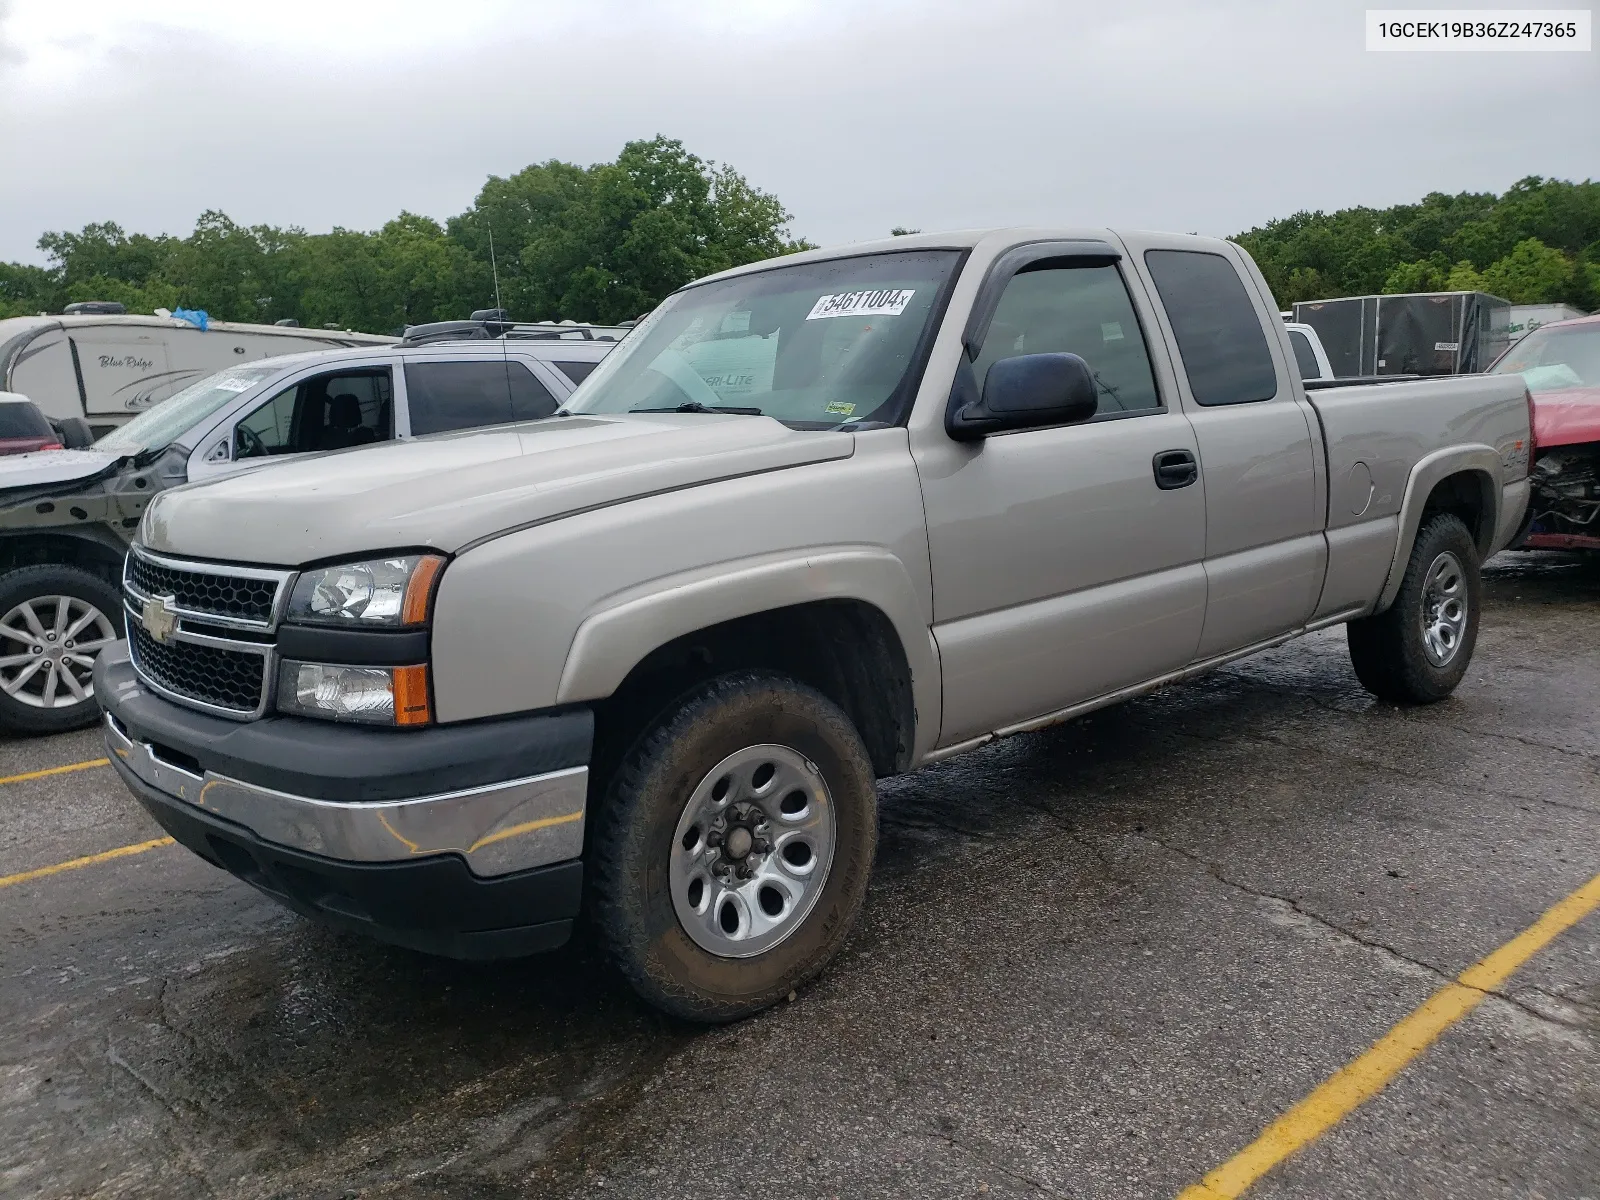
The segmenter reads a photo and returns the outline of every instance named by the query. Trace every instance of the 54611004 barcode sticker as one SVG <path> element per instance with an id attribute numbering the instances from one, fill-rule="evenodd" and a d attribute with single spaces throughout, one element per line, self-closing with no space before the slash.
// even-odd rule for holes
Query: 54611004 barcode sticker
<path id="1" fill-rule="evenodd" d="M 880 289 L 820 296 L 805 319 L 812 320 L 845 316 L 897 316 L 902 314 L 915 293 L 915 289 Z"/>

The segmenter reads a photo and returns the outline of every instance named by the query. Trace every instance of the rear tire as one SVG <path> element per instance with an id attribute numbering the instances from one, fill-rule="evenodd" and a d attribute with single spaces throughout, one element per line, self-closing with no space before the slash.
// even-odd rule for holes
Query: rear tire
<path id="1" fill-rule="evenodd" d="M 877 845 L 875 777 L 863 741 L 845 714 L 823 695 L 786 677 L 754 672 L 729 675 L 701 685 L 668 706 L 627 751 L 606 790 L 591 843 L 590 876 L 595 924 L 616 966 L 646 1001 L 674 1015 L 702 1022 L 733 1021 L 769 1006 L 813 978 L 839 950 L 862 907 Z"/>
<path id="2" fill-rule="evenodd" d="M 1481 604 L 1481 583 L 1476 545 L 1463 522 L 1453 514 L 1438 514 L 1419 530 L 1395 601 L 1386 612 L 1349 622 L 1347 632 L 1350 657 L 1360 683 L 1376 697 L 1398 704 L 1426 704 L 1444 699 L 1455 690 L 1469 665 L 1475 645 Z"/>
<path id="3" fill-rule="evenodd" d="M 0 731 L 29 735 L 53 734 L 84 727 L 98 721 L 101 709 L 92 692 L 92 665 L 107 644 L 123 636 L 122 603 L 118 591 L 102 577 L 72 565 L 43 564 L 19 568 L 0 577 Z"/>

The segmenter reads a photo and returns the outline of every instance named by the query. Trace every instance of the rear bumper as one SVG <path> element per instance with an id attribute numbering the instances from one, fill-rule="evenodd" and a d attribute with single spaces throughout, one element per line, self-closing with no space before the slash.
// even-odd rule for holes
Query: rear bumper
<path id="1" fill-rule="evenodd" d="M 105 651 L 96 667 L 95 691 L 106 711 L 105 740 L 118 774 L 164 828 L 187 847 L 299 911 L 403 945 L 458 957 L 494 957 L 548 948 L 564 940 L 578 911 L 592 715 L 584 709 L 414 731 L 393 731 L 281 717 L 240 724 L 193 711 L 153 694 L 139 681 L 121 646 Z"/>

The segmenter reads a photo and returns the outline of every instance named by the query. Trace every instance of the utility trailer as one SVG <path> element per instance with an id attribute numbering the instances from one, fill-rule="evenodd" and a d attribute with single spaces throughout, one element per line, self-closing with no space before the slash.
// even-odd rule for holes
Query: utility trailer
<path id="1" fill-rule="evenodd" d="M 1294 321 L 1314 327 L 1327 353 L 1336 378 L 1394 375 L 1440 376 L 1483 372 L 1511 343 L 1509 302 L 1483 292 L 1454 292 L 1361 296 L 1295 303 Z"/>

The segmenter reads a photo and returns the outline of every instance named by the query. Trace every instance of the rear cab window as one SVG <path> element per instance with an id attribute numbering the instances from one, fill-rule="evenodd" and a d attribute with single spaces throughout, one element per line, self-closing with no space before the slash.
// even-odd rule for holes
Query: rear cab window
<path id="1" fill-rule="evenodd" d="M 1275 398 L 1278 390 L 1277 373 L 1261 322 L 1233 262 L 1221 255 L 1204 251 L 1148 250 L 1144 258 L 1171 325 L 1192 395 L 1199 405 L 1213 406 L 1260 402 Z"/>

